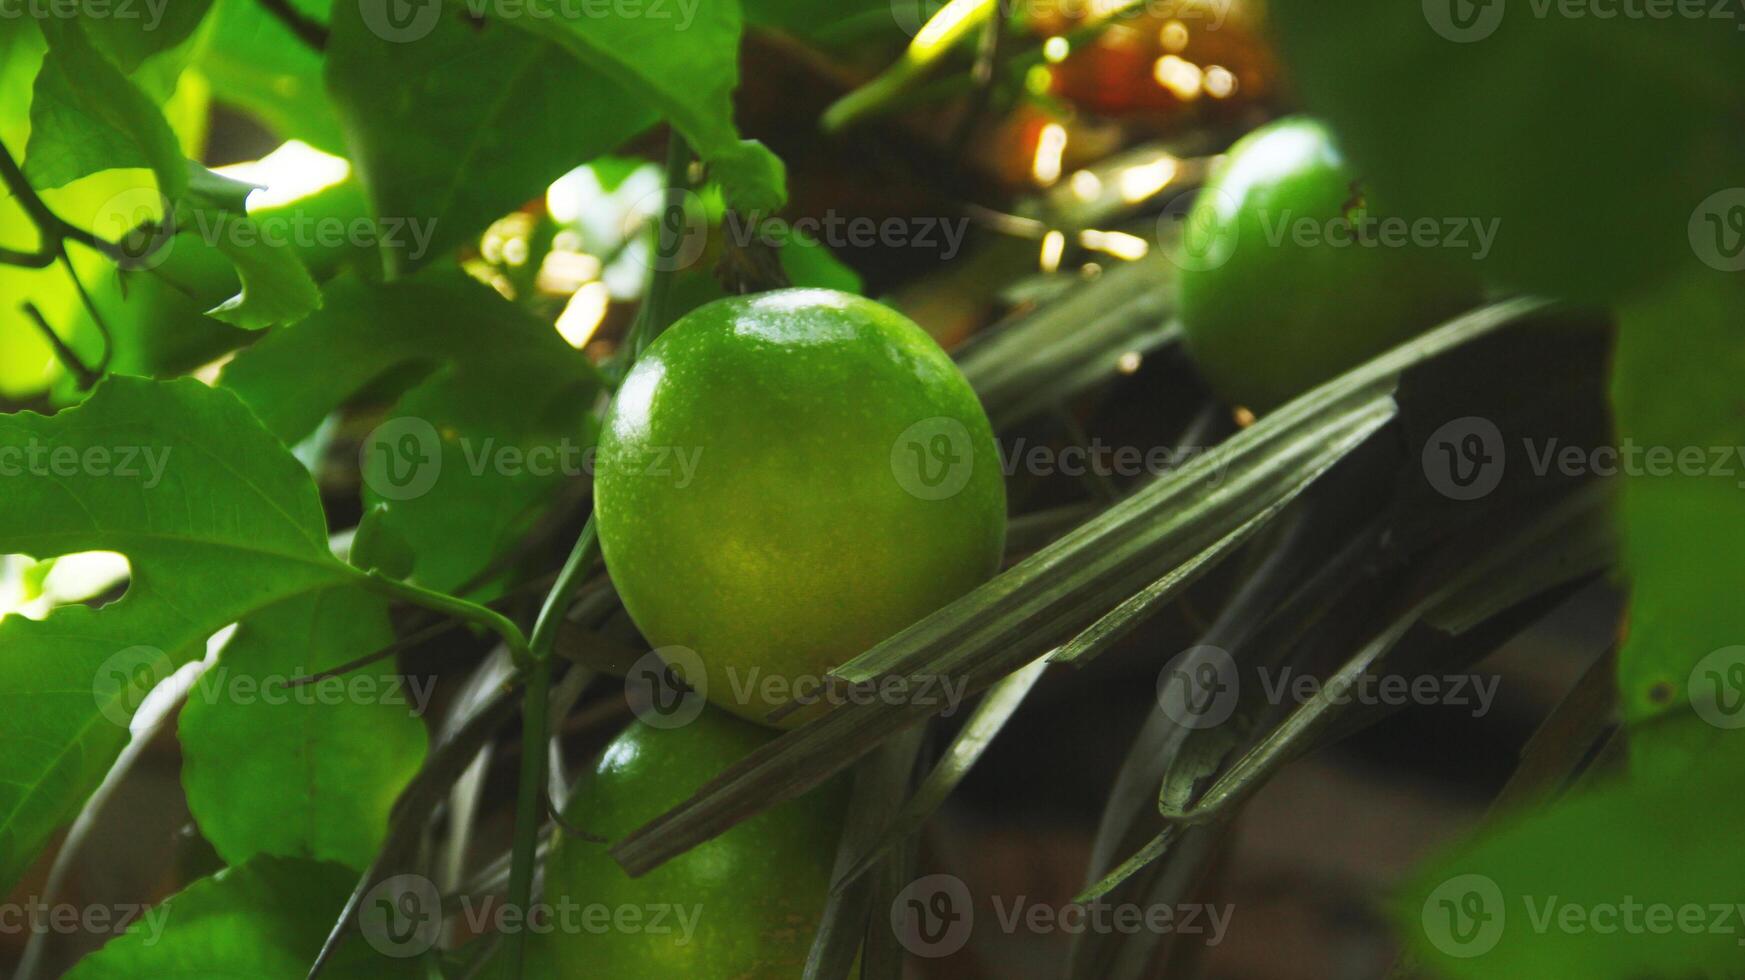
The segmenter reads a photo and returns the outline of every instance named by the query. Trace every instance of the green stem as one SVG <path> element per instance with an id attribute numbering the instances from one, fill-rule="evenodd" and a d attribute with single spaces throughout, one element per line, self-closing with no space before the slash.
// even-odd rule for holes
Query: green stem
<path id="1" fill-rule="evenodd" d="M 507 646 L 515 663 L 524 668 L 532 662 L 528 641 L 519 627 L 505 616 L 480 604 L 403 582 L 374 571 L 360 573 L 365 587 L 379 594 L 468 622 L 498 634 Z"/>
<path id="2" fill-rule="evenodd" d="M 524 670 L 522 744 L 508 898 L 510 907 L 519 910 L 522 923 L 528 922 L 540 827 L 544 818 L 549 738 L 549 712 L 552 654 L 572 597 L 598 559 L 598 537 L 594 514 L 590 514 L 536 619 L 528 646 L 529 661 Z M 670 317 L 672 270 L 657 260 L 640 313 L 624 345 L 623 366 L 626 372 L 645 348 L 666 327 Z M 690 148 L 676 130 L 670 135 L 666 168 L 666 188 L 683 187 L 691 160 Z M 526 927 L 510 931 L 505 938 L 506 976 L 514 980 L 523 976 Z M 666 220 L 657 223 L 662 236 L 672 233 Z M 669 253 L 663 246 L 656 257 Z"/>
<path id="3" fill-rule="evenodd" d="M 640 356 L 647 346 L 671 322 L 671 284 L 676 271 L 664 257 L 674 253 L 675 236 L 682 234 L 682 228 L 674 228 L 663 213 L 657 221 L 657 247 L 646 295 L 625 344 L 624 369 Z M 692 153 L 687 141 L 674 129 L 669 136 L 663 186 L 669 190 L 687 186 Z"/>

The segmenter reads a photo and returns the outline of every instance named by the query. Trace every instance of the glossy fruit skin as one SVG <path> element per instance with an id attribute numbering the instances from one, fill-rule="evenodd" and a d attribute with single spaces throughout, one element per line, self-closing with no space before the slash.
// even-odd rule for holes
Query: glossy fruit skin
<path id="1" fill-rule="evenodd" d="M 868 299 L 830 290 L 792 289 L 716 301 L 688 313 L 649 346 L 621 386 L 600 440 L 595 473 L 595 502 L 600 543 L 609 572 L 632 617 L 655 648 L 682 646 L 700 657 L 705 677 L 686 679 L 714 703 L 759 723 L 787 698 L 785 690 L 760 686 L 771 676 L 808 683 L 980 583 L 997 569 L 1004 543 L 1005 499 L 997 446 L 981 404 L 954 364 L 926 333 L 898 312 Z M 816 709 L 784 720 L 790 726 Z"/>
<path id="2" fill-rule="evenodd" d="M 1227 160 L 1193 204 L 1185 230 L 1187 249 L 1180 253 L 1179 314 L 1189 350 L 1212 387 L 1224 400 L 1260 411 L 1271 408 L 1477 303 L 1481 293 L 1466 250 L 1356 240 L 1336 246 L 1340 218 L 1389 217 L 1362 197 L 1362 189 L 1327 129 L 1318 120 L 1290 116 L 1253 131 L 1231 147 Z M 1294 231 L 1304 221 L 1320 235 L 1303 244 Z"/>
<path id="3" fill-rule="evenodd" d="M 733 980 L 800 976 L 826 899 L 849 786 L 839 777 L 799 798 L 766 811 L 637 879 L 629 877 L 601 844 L 573 837 L 562 840 L 547 865 L 545 897 L 560 916 L 566 896 L 577 922 L 589 905 L 617 909 L 671 905 L 666 921 L 672 932 L 563 930 L 561 917 L 547 947 L 559 980 Z M 615 842 L 683 800 L 727 766 L 774 738 L 772 731 L 707 708 L 692 723 L 668 730 L 636 722 L 605 749 L 594 771 L 579 782 L 564 813 L 568 824 Z M 677 922 L 680 908 L 695 927 L 687 943 Z"/>

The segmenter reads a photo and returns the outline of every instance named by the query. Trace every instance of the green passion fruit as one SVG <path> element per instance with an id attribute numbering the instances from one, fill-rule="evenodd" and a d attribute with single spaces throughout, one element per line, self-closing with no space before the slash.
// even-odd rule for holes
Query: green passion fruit
<path id="1" fill-rule="evenodd" d="M 545 900 L 557 918 L 539 956 L 559 980 L 736 980 L 800 976 L 825 903 L 848 792 L 847 782 L 839 777 L 801 797 L 768 810 L 641 877 L 631 879 L 610 856 L 605 845 L 578 838 L 564 838 L 547 864 Z M 595 769 L 579 781 L 564 814 L 569 825 L 615 841 L 681 802 L 721 770 L 774 737 L 770 731 L 710 708 L 682 727 L 662 728 L 636 722 L 605 749 Z M 604 919 L 611 927 L 588 928 Z"/>
<path id="2" fill-rule="evenodd" d="M 629 613 L 652 645 L 687 653 L 666 660 L 709 700 L 747 719 L 767 723 L 769 713 L 788 701 L 817 703 L 824 673 L 974 587 L 998 569 L 1006 529 L 1004 485 L 992 429 L 975 394 L 949 357 L 912 321 L 880 303 L 832 290 L 792 289 L 715 301 L 686 314 L 651 345 L 624 379 L 604 426 L 595 467 L 595 503 L 602 556 Z"/>
<path id="3" fill-rule="evenodd" d="M 1180 251 L 1179 314 L 1187 345 L 1202 373 L 1222 399 L 1258 410 L 1269 409 L 1475 304 L 1481 293 L 1469 257 L 1476 242 L 1470 235 L 1443 238 L 1444 223 L 1370 213 L 1360 184 L 1325 126 L 1312 118 L 1288 116 L 1241 138 L 1191 206 Z"/>

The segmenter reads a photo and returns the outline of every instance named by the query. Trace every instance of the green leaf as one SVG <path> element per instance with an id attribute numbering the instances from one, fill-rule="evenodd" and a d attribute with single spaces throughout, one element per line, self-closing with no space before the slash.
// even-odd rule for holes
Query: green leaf
<path id="1" fill-rule="evenodd" d="M 335 916 L 340 912 L 357 875 L 337 865 L 275 859 L 260 859 L 195 882 L 146 913 L 122 935 L 85 958 L 66 974 L 67 980 L 135 980 L 142 977 L 177 977 L 186 980 L 223 980 L 246 977 L 256 980 L 303 980 Z M 351 942 L 325 974 L 330 977 L 408 980 L 420 976 L 416 959 L 393 959 L 375 952 L 368 944 Z"/>
<path id="2" fill-rule="evenodd" d="M 1736 379 L 1745 373 L 1745 292 L 1736 280 L 1715 271 L 1680 279 L 1622 310 L 1613 367 L 1613 399 L 1620 447 L 1634 452 L 1636 463 L 1625 467 L 1622 513 L 1625 568 L 1632 591 L 1628 638 L 1618 657 L 1621 700 L 1626 720 L 1637 725 L 1694 702 L 1702 710 L 1719 710 L 1710 670 L 1725 676 L 1734 662 L 1745 662 L 1745 609 L 1738 600 L 1738 583 L 1745 579 L 1745 494 L 1740 488 L 1745 431 Z M 1682 769 L 1694 761 L 1685 749 L 1665 742 L 1657 729 L 1643 733 L 1632 744 L 1633 766 Z M 1662 746 L 1672 752 L 1671 758 L 1655 759 Z"/>
<path id="3" fill-rule="evenodd" d="M 178 0 L 167 2 L 124 4 L 106 0 L 79 0 L 79 6 L 85 12 L 81 19 L 93 45 L 102 52 L 125 73 L 132 73 L 150 56 L 177 46 L 192 36 L 212 6 L 213 0 Z"/>
<path id="4" fill-rule="evenodd" d="M 1493 831 L 1430 867 L 1405 893 L 1396 913 L 1409 943 L 1439 975 L 1460 978 L 1580 976 L 1592 980 L 1735 975 L 1739 962 L 1739 882 L 1745 878 L 1745 853 L 1737 845 L 1737 808 L 1745 788 L 1745 737 L 1733 734 L 1710 755 L 1697 779 L 1686 773 L 1611 786 Z M 1703 725 L 1688 716 L 1682 724 Z"/>
<path id="5" fill-rule="evenodd" d="M 390 659 L 302 687 L 286 687 L 289 680 L 338 667 L 390 644 L 395 639 L 382 599 L 343 587 L 294 598 L 258 612 L 242 623 L 213 666 L 197 681 L 179 720 L 188 804 L 204 835 L 230 865 L 264 854 L 335 862 L 357 869 L 366 868 L 382 844 L 392 803 L 424 761 L 427 736 L 414 712 L 421 697 L 405 688 Z"/>
<path id="6" fill-rule="evenodd" d="M 175 135 L 158 106 L 94 48 L 78 21 L 50 18 L 39 22 L 50 49 L 37 77 L 31 110 L 32 128 L 23 170 L 38 189 L 59 187 L 88 174 L 115 168 L 148 167 L 155 173 L 161 193 L 175 201 L 187 190 L 186 162 Z"/>
<path id="7" fill-rule="evenodd" d="M 1450 0 L 1420 3 L 1369 0 L 1331 5 L 1307 0 L 1283 0 L 1268 7 L 1284 55 L 1309 110 L 1329 118 L 1375 201 L 1385 201 L 1388 213 L 1418 219 L 1498 221 L 1492 272 L 1507 283 L 1583 299 L 1612 299 L 1650 283 L 1672 268 L 1695 266 L 1689 222 L 1707 196 L 1738 185 L 1745 168 L 1745 127 L 1716 124 L 1745 114 L 1745 90 L 1737 84 L 1738 33 L 1725 21 L 1678 12 L 1672 17 L 1605 17 L 1582 6 L 1575 17 L 1545 2 L 1471 4 Z"/>
<path id="8" fill-rule="evenodd" d="M 456 272 L 436 271 L 383 286 L 341 277 L 329 285 L 327 308 L 291 329 L 277 332 L 237 356 L 221 377 L 283 441 L 294 443 L 371 382 L 397 369 L 424 367 L 429 377 L 405 394 L 363 446 L 368 515 L 362 533 L 377 534 L 384 523 L 415 552 L 414 578 L 425 586 L 448 590 L 466 581 L 510 545 L 569 478 L 583 476 L 597 426 L 591 414 L 601 381 L 585 355 L 569 347 L 547 323 L 536 320 L 488 288 Z"/>
<path id="9" fill-rule="evenodd" d="M 257 0 L 217 0 L 209 22 L 210 40 L 195 57 L 194 66 L 211 81 L 214 99 L 252 114 L 282 140 L 297 139 L 330 153 L 344 154 L 346 145 L 323 83 L 323 57 L 296 38 L 278 19 L 268 14 Z M 327 4 L 318 0 L 291 4 L 305 13 L 325 20 Z"/>
<path id="10" fill-rule="evenodd" d="M 711 0 L 689 6 L 676 4 L 662 8 L 666 15 L 657 17 L 651 4 L 645 16 L 579 14 L 553 0 L 529 0 L 527 15 L 505 21 L 561 44 L 583 62 L 609 75 L 671 123 L 689 142 L 723 186 L 730 206 L 746 212 L 775 213 L 785 201 L 785 169 L 780 160 L 758 142 L 741 140 L 733 121 L 732 94 L 738 83 L 738 62 L 742 23 L 737 0 Z"/>
<path id="11" fill-rule="evenodd" d="M 191 380 L 160 382 L 111 376 L 81 405 L 48 418 L 28 412 L 0 417 L 0 445 L 14 451 L 1 455 L 7 506 L 0 510 L 0 552 L 47 557 L 92 550 L 118 551 L 129 559 L 133 578 L 123 599 L 101 608 L 64 606 L 41 622 L 8 616 L 0 624 L 0 740 L 10 747 L 0 758 L 0 887 L 9 887 L 56 827 L 68 820 L 101 778 L 127 738 L 127 724 L 145 691 L 182 663 L 202 655 L 207 638 L 223 627 L 289 598 L 360 581 L 361 575 L 329 553 L 325 521 L 314 485 L 301 465 L 256 422 L 236 397 Z"/>
<path id="12" fill-rule="evenodd" d="M 322 294 L 292 245 L 270 240 L 251 217 L 230 212 L 206 200 L 190 200 L 178 206 L 177 219 L 182 232 L 192 230 L 231 261 L 240 282 L 240 293 L 207 311 L 207 315 L 240 328 L 254 330 L 294 323 L 323 305 Z"/>
<path id="13" fill-rule="evenodd" d="M 549 184 L 572 168 L 610 150 L 653 123 L 654 113 L 605 73 L 579 62 L 558 45 L 488 20 L 473 28 L 458 17 L 442 17 L 413 43 L 400 43 L 371 28 L 357 3 L 337 7 L 328 54 L 327 85 L 345 123 L 353 157 L 379 217 L 428 222 L 436 229 L 431 242 L 406 245 L 386 257 L 391 268 L 404 273 L 478 234 L 494 220 L 543 195 Z"/>

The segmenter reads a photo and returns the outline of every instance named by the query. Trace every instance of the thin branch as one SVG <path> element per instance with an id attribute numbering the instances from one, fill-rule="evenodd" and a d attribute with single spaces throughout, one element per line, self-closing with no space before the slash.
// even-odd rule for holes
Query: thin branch
<path id="1" fill-rule="evenodd" d="M 33 303 L 26 300 L 21 306 L 29 321 L 35 325 L 52 348 L 57 358 L 75 376 L 80 389 L 89 389 L 101 379 L 101 373 L 85 363 L 81 357 L 63 340 Z"/>
<path id="2" fill-rule="evenodd" d="M 136 254 L 125 245 L 109 241 L 63 220 L 50 209 L 37 193 L 4 143 L 0 141 L 0 179 L 38 230 L 41 243 L 37 252 L 22 252 L 11 249 L 0 249 L 0 263 L 33 268 L 46 268 L 64 253 L 64 243 L 70 240 L 85 246 L 122 265 L 141 262 L 169 243 L 170 235 L 159 236 L 143 254 Z"/>
<path id="3" fill-rule="evenodd" d="M 287 687 L 296 688 L 341 676 L 391 657 L 402 651 L 416 646 L 452 630 L 459 621 L 452 619 L 441 619 L 369 653 L 331 668 L 311 674 L 292 678 L 287 683 Z"/>
<path id="4" fill-rule="evenodd" d="M 71 281 L 82 304 L 97 330 L 102 340 L 102 354 L 93 371 L 99 378 L 107 373 L 114 351 L 113 335 L 104 317 L 80 277 L 63 245 L 59 250 L 59 260 L 68 277 Z"/>
<path id="5" fill-rule="evenodd" d="M 1005 51 L 1002 42 L 1007 29 L 1008 16 L 1007 3 L 1002 0 L 996 0 L 979 39 L 975 62 L 971 75 L 973 88 L 969 101 L 950 141 L 951 155 L 961 165 L 971 138 L 979 128 L 993 100 L 1001 60 Z"/>
<path id="6" fill-rule="evenodd" d="M 52 253 L 44 252 L 22 252 L 0 246 L 0 264 L 40 269 L 46 268 L 54 262 L 55 257 Z"/>
<path id="7" fill-rule="evenodd" d="M 303 14 L 291 5 L 289 0 L 258 0 L 260 6 L 277 20 L 300 41 L 317 52 L 325 52 L 329 37 L 329 30 L 325 25 Z"/>

